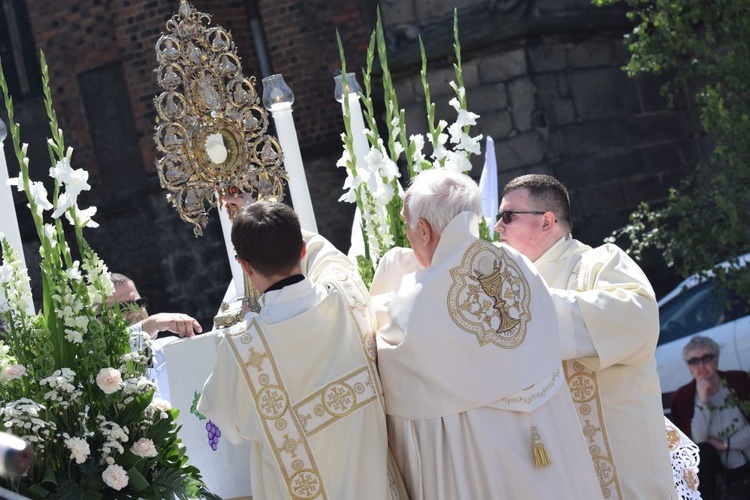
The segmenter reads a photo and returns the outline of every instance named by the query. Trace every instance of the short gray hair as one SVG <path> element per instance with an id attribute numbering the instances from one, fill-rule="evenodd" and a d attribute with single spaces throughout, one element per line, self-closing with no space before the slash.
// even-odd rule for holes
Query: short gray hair
<path id="1" fill-rule="evenodd" d="M 462 212 L 469 211 L 481 217 L 481 193 L 475 181 L 466 175 L 461 173 L 444 169 L 431 169 L 420 173 L 415 177 L 405 196 L 404 209 L 408 213 L 412 228 L 420 217 L 429 223 L 433 231 L 441 234 L 450 221 Z"/>
<path id="2" fill-rule="evenodd" d="M 690 339 L 690 340 L 685 346 L 682 352 L 683 358 L 686 362 L 688 358 L 688 352 L 694 349 L 702 347 L 707 348 L 712 351 L 713 354 L 719 357 L 720 352 L 720 348 L 718 344 L 712 338 L 696 335 Z"/>

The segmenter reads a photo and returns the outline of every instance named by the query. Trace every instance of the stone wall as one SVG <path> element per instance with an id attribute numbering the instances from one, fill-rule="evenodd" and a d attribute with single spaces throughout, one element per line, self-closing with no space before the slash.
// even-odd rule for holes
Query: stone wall
<path id="1" fill-rule="evenodd" d="M 463 52 L 462 62 L 469 109 L 480 115 L 476 131 L 494 138 L 500 189 L 512 178 L 527 173 L 549 173 L 564 182 L 570 190 L 575 235 L 584 242 L 597 246 L 615 229 L 621 227 L 640 202 L 663 203 L 670 188 L 692 171 L 699 157 L 701 130 L 696 116 L 683 100 L 670 110 L 659 91 L 662 82 L 652 77 L 630 79 L 621 68 L 629 58 L 622 36 L 628 26 L 620 10 L 593 8 L 588 1 L 539 0 L 508 2 L 463 2 L 458 15 Z M 445 46 L 450 40 L 453 2 L 437 1 L 383 2 L 383 18 L 388 20 L 392 51 L 399 54 L 394 76 L 400 105 L 406 109 L 408 134 L 427 132 L 424 98 L 413 37 L 421 32 L 429 55 L 428 78 L 438 117 L 452 123 L 457 113 L 446 102 L 455 95 L 447 83 L 455 79 L 450 45 L 441 51 L 431 41 L 438 40 Z M 647 262 L 644 266 L 661 292 L 672 287 L 676 277 L 664 269 L 663 261 Z M 472 176 L 479 177 L 484 157 L 475 158 Z"/>

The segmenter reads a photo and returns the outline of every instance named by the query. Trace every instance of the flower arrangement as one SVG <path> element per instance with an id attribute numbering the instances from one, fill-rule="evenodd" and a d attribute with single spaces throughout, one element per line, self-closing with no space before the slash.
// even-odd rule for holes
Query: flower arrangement
<path id="1" fill-rule="evenodd" d="M 466 92 L 463 81 L 457 14 L 454 9 L 454 68 L 456 80 L 449 83 L 456 95 L 449 103 L 457 113 L 456 121 L 450 125 L 444 119 L 436 122 L 435 105 L 431 100 L 427 74 L 427 61 L 421 36 L 419 40 L 422 60 L 421 77 L 425 99 L 429 133 L 407 135 L 404 110 L 400 109 L 388 66 L 385 39 L 379 10 L 375 30 L 371 36 L 367 51 L 366 66 L 363 70 L 364 90 L 360 96 L 364 105 L 365 131 L 370 151 L 358 162 L 355 153 L 349 101 L 344 99 L 344 117 L 345 131 L 342 135 L 343 153 L 336 166 L 347 168 L 347 176 L 344 186 L 346 191 L 339 201 L 356 203 L 361 217 L 361 226 L 364 243 L 364 255 L 357 256 L 360 273 L 367 284 L 371 281 L 377 262 L 384 253 L 395 246 L 409 247 L 402 214 L 404 192 L 399 180 L 401 176 L 399 163 L 404 164 L 409 179 L 425 169 L 444 168 L 466 173 L 471 170 L 470 156 L 481 153 L 480 141 L 483 135 L 471 136 L 469 132 L 479 115 L 468 111 Z M 372 96 L 372 74 L 376 52 L 380 64 L 384 92 L 386 137 L 379 136 Z M 338 41 L 343 73 L 346 76 L 346 63 L 340 36 Z M 427 141 L 433 150 L 428 155 L 424 150 Z M 485 224 L 483 234 L 488 235 Z"/>
<path id="2" fill-rule="evenodd" d="M 87 171 L 71 167 L 72 148 L 65 148 L 64 136 L 53 110 L 46 61 L 41 53 L 44 96 L 52 134 L 47 145 L 52 165 L 49 172 L 55 184 L 51 199 L 43 183 L 29 179 L 27 144 L 20 145 L 20 126 L 14 122 L 14 110 L 0 62 L 0 85 L 9 117 L 13 148 L 21 169 L 19 177 L 9 182 L 25 193 L 40 243 L 43 294 L 41 311 L 33 313 L 28 275 L 15 249 L 2 238 L 3 263 L 0 267 L 0 315 L 7 331 L 0 332 L 0 418 L 6 431 L 24 439 L 34 448 L 35 459 L 26 477 L 0 480 L 0 485 L 32 498 L 194 498 L 198 497 L 215 498 L 206 491 L 197 469 L 188 465 L 175 421 L 178 412 L 165 401 L 153 397 L 155 386 L 146 376 L 148 336 L 132 338 L 117 304 L 108 307 L 107 298 L 115 291 L 106 266 L 84 239 L 83 227 L 95 227 L 95 207 L 80 208 L 77 201 L 79 193 L 89 189 Z M 77 242 L 73 249 L 66 241 L 66 224 Z"/>

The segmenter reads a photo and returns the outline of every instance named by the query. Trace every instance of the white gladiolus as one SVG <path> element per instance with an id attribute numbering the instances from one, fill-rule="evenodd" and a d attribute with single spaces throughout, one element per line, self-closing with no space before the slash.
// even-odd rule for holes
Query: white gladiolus
<path id="1" fill-rule="evenodd" d="M 37 214 L 41 217 L 43 210 L 50 210 L 54 208 L 51 202 L 47 199 L 48 193 L 42 182 L 38 181 L 31 181 L 30 184 L 30 192 L 33 199 L 37 206 Z"/>

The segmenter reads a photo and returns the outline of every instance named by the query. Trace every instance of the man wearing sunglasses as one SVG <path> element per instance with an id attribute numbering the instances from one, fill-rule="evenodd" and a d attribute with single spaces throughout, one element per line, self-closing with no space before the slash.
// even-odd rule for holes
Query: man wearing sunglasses
<path id="1" fill-rule="evenodd" d="M 176 334 L 180 337 L 192 337 L 197 333 L 202 333 L 202 326 L 193 318 L 183 313 L 157 313 L 150 316 L 147 311 L 148 302 L 146 298 L 141 297 L 133 281 L 126 276 L 119 273 L 111 273 L 110 276 L 116 292 L 108 298 L 108 303 L 111 307 L 117 302 L 125 319 L 131 323 L 130 332 L 142 331 L 148 333 L 152 340 L 155 340 L 160 332 L 168 331 Z"/>
<path id="2" fill-rule="evenodd" d="M 140 332 L 147 333 L 153 342 L 149 348 L 153 354 L 149 376 L 157 385 L 157 396 L 169 401 L 171 397 L 168 384 L 167 367 L 163 349 L 168 344 L 174 341 L 179 337 L 189 338 L 202 331 L 202 326 L 193 318 L 183 313 L 157 313 L 150 316 L 147 311 L 148 303 L 146 297 L 141 297 L 132 279 L 120 273 L 109 273 L 115 289 L 114 294 L 108 298 L 108 304 L 112 307 L 115 303 L 119 305 L 123 318 L 131 324 L 127 331 L 138 341 L 130 340 L 133 348 L 140 347 Z M 163 336 L 157 339 L 160 332 L 171 332 L 178 336 Z"/>
<path id="3" fill-rule="evenodd" d="M 677 498 L 666 440 L 660 388 L 654 355 L 659 333 L 658 308 L 653 290 L 646 276 L 636 263 L 614 244 L 593 248 L 572 238 L 569 195 L 562 183 L 547 175 L 530 174 L 512 179 L 504 189 L 495 228 L 501 243 L 506 243 L 530 259 L 550 286 L 561 323 L 560 344 L 565 373 L 591 453 L 605 498 L 636 499 Z"/>

